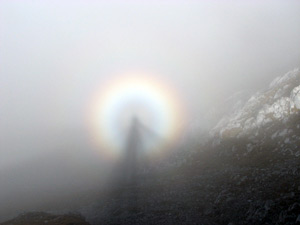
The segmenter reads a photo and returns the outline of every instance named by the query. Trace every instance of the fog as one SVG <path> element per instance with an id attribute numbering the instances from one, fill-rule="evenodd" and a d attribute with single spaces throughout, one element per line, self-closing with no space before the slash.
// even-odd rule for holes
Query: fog
<path id="1" fill-rule="evenodd" d="M 118 79 L 131 71 L 153 74 L 157 80 L 161 80 L 176 93 L 178 105 L 186 112 L 175 122 L 187 129 L 189 124 L 204 117 L 211 108 L 216 108 L 232 95 L 240 91 L 248 91 L 252 93 L 265 87 L 277 76 L 299 66 L 300 62 L 299 42 L 300 38 L 300 1 L 292 1 L 148 1 L 14 1 L 2 0 L 0 4 L 0 184 L 0 220 L 25 210 L 62 208 L 73 203 L 69 196 L 80 193 L 96 193 L 108 180 L 114 163 L 101 153 L 100 146 L 93 143 L 88 122 L 91 100 L 95 94 L 104 92 L 106 82 Z"/>

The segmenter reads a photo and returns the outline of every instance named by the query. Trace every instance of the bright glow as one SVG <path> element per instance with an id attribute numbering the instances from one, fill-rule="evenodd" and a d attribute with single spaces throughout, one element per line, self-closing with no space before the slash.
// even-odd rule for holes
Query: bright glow
<path id="1" fill-rule="evenodd" d="M 154 75 L 142 73 L 127 73 L 110 80 L 100 87 L 98 92 L 95 95 L 91 103 L 88 117 L 94 143 L 96 143 L 102 153 L 113 158 L 122 156 L 131 122 L 134 117 L 138 118 L 144 131 L 141 135 L 145 153 L 149 156 L 155 156 L 165 154 L 177 140 L 181 130 L 184 113 L 182 109 L 185 108 L 180 105 L 181 101 L 176 92 L 161 79 L 155 79 Z"/>

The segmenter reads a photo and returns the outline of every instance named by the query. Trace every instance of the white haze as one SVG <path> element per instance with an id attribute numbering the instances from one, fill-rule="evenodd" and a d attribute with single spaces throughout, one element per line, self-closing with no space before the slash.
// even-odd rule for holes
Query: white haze
<path id="1" fill-rule="evenodd" d="M 101 83 L 112 75 L 133 70 L 147 71 L 161 75 L 173 86 L 182 97 L 183 104 L 189 113 L 183 122 L 189 123 L 196 119 L 201 119 L 211 107 L 215 108 L 234 93 L 243 90 L 255 91 L 264 87 L 274 78 L 300 65 L 300 1 L 166 1 L 135 1 L 15 1 L 1 0 L 0 5 L 0 220 L 19 211 L 35 209 L 51 203 L 70 192 L 82 192 L 97 189 L 106 179 L 108 164 L 90 144 L 85 121 L 87 106 L 93 92 Z"/>

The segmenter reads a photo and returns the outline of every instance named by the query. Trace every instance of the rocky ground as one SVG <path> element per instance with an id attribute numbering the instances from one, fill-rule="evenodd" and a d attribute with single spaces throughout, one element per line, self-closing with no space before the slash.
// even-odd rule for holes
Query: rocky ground
<path id="1" fill-rule="evenodd" d="M 19 216 L 14 219 L 11 220 L 0 224 L 3 225 L 39 225 L 43 224 L 52 225 L 89 225 L 82 216 L 74 214 L 62 215 L 55 215 L 47 213 L 41 212 L 34 212 L 30 213 L 26 213 Z"/>
<path id="2" fill-rule="evenodd" d="M 234 112 L 231 117 L 225 117 L 212 131 L 212 137 L 200 146 L 192 145 L 160 166 L 153 169 L 147 174 L 139 174 L 131 184 L 120 184 L 111 186 L 102 200 L 98 203 L 82 209 L 82 213 L 91 224 L 169 224 L 238 225 L 254 224 L 263 225 L 285 225 L 300 224 L 300 102 L 300 75 L 299 70 L 294 70 L 277 79 L 264 91 L 260 92 L 253 96 L 239 109 Z"/>
<path id="3" fill-rule="evenodd" d="M 283 161 L 271 163 L 236 164 L 228 161 L 224 161 L 213 153 L 198 158 L 201 154 L 193 158 L 194 164 L 189 163 L 183 164 L 179 167 L 151 173 L 151 175 L 137 177 L 134 183 L 111 187 L 101 199 L 92 205 L 82 207 L 79 211 L 90 224 L 201 224 L 206 225 L 223 224 L 227 225 L 260 224 L 281 225 L 300 224 L 300 168 L 299 161 L 292 158 L 287 158 Z M 55 216 L 44 213 L 34 213 L 22 215 L 11 221 L 1 224 L 6 225 L 12 224 L 17 225 L 30 224 L 35 225 L 42 224 L 65 225 L 76 224 L 81 225 L 88 224 L 82 217 L 73 215 L 61 216 Z"/>
<path id="4" fill-rule="evenodd" d="M 266 165 L 229 165 L 221 162 L 221 160 L 197 166 L 185 165 L 179 168 L 138 180 L 134 185 L 115 189 L 100 203 L 84 208 L 82 212 L 92 224 L 205 224 L 209 225 L 220 224 L 300 224 L 300 171 L 299 162 L 290 159 L 283 162 Z"/>

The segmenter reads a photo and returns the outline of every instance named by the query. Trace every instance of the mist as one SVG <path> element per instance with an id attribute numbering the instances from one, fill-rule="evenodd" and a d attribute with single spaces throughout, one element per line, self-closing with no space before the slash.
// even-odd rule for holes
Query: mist
<path id="1" fill-rule="evenodd" d="M 105 94 L 106 84 L 119 79 L 132 72 L 150 74 L 158 81 L 162 82 L 176 93 L 176 103 L 185 112 L 175 120 L 180 129 L 180 134 L 184 134 L 195 121 L 204 129 L 211 129 L 221 117 L 207 119 L 211 109 L 223 110 L 225 101 L 237 92 L 246 92 L 250 94 L 265 88 L 274 78 L 300 66 L 299 42 L 300 38 L 300 1 L 266 1 L 130 1 L 14 1 L 2 0 L 0 5 L 0 222 L 23 211 L 38 210 L 62 210 L 73 205 L 89 202 L 110 180 L 117 161 L 102 154 L 104 145 L 99 141 L 95 144 L 89 122 L 91 116 L 90 111 L 95 93 Z M 124 119 L 129 121 L 140 112 L 134 112 Z M 82 196 L 78 199 L 74 200 L 74 196 Z M 148 129 L 156 130 L 154 125 Z M 124 137 L 129 135 L 125 132 Z"/>

